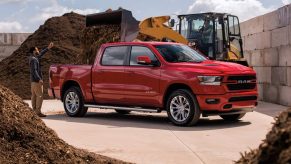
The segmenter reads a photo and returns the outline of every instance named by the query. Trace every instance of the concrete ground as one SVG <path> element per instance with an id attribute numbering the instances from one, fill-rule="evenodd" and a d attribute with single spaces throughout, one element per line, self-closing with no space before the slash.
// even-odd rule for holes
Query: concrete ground
<path id="1" fill-rule="evenodd" d="M 202 118 L 196 126 L 192 127 L 177 127 L 172 125 L 167 118 L 166 113 L 155 114 L 143 113 L 133 113 L 129 115 L 121 115 L 116 113 L 112 110 L 106 110 L 90 109 L 85 118 L 72 118 L 68 117 L 64 114 L 61 102 L 54 100 L 45 100 L 43 106 L 43 111 L 49 116 L 43 119 L 47 126 L 55 130 L 59 137 L 63 139 L 71 145 L 104 155 L 131 162 L 140 163 L 179 163 L 183 164 L 192 163 L 211 163 L 220 164 L 230 163 L 240 158 L 240 153 L 259 146 L 261 140 L 265 138 L 266 133 L 270 130 L 273 120 L 272 116 L 287 108 L 287 107 L 261 102 L 256 109 L 263 113 L 255 112 L 249 113 L 244 117 L 242 121 L 236 123 L 224 121 L 218 117 Z"/>

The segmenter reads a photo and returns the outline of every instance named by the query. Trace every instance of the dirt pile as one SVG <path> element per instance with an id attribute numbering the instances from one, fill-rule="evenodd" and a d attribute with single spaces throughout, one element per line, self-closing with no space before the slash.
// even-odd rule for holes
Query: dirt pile
<path id="1" fill-rule="evenodd" d="M 0 156 L 0 163 L 63 163 L 65 160 L 65 163 L 124 163 L 120 161 L 92 153 L 77 149 L 65 143 L 63 140 L 59 139 L 54 131 L 46 127 L 44 123 L 20 97 L 16 95 L 8 89 L 0 85 Z"/>
<path id="2" fill-rule="evenodd" d="M 243 154 L 240 160 L 235 163 L 251 163 L 255 164 L 260 163 L 269 163 L 276 164 L 274 163 L 282 164 L 291 163 L 291 108 L 289 108 L 289 109 L 281 113 L 276 119 L 276 121 L 273 126 L 271 131 L 267 134 L 266 138 L 263 142 L 259 147 L 258 149 L 252 150 L 250 152 Z"/>
<path id="3" fill-rule="evenodd" d="M 60 17 L 54 17 L 46 21 L 44 25 L 40 26 L 38 30 L 27 38 L 27 39 L 12 55 L 0 62 L 0 83 L 9 88 L 15 93 L 25 99 L 30 99 L 30 76 L 28 60 L 28 52 L 29 48 L 35 46 L 41 48 L 45 48 L 52 41 L 55 45 L 44 57 L 41 62 L 44 79 L 44 88 L 45 94 L 48 87 L 48 70 L 50 65 L 56 63 L 75 63 L 77 56 L 82 53 L 81 48 L 79 33 L 84 27 L 85 21 L 85 17 L 81 15 L 73 13 L 69 13 L 64 15 Z"/>
<path id="4" fill-rule="evenodd" d="M 48 85 L 49 87 L 48 73 L 50 65 L 55 64 L 84 64 L 88 61 L 92 61 L 95 57 L 96 52 L 100 45 L 103 43 L 115 41 L 119 41 L 119 26 L 111 26 L 85 27 L 85 16 L 74 13 L 67 13 L 62 16 L 50 18 L 34 33 L 27 38 L 27 39 L 12 55 L 0 62 L 0 83 L 12 90 L 16 94 L 25 99 L 30 99 L 31 94 L 30 91 L 30 75 L 28 61 L 28 52 L 29 48 L 35 46 L 41 48 L 45 48 L 52 41 L 55 46 L 45 55 L 41 61 L 44 84 L 44 97 L 48 99 L 47 91 Z"/>
<path id="5" fill-rule="evenodd" d="M 78 63 L 84 63 L 93 64 L 95 59 L 96 54 L 100 46 L 104 43 L 115 42 L 119 42 L 120 40 L 120 30 L 121 30 L 119 25 L 98 25 L 100 26 L 86 27 L 83 31 L 81 37 L 81 46 L 83 50 L 82 55 L 79 59 L 81 61 Z"/>

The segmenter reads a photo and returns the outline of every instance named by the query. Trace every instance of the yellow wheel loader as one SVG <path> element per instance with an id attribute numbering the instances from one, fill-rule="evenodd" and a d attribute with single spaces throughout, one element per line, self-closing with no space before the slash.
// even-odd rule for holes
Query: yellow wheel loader
<path id="1" fill-rule="evenodd" d="M 243 60 L 243 55 L 242 42 L 238 17 L 233 15 L 222 13 L 202 13 L 196 14 L 178 15 L 176 19 L 178 22 L 170 18 L 170 16 L 150 17 L 140 22 L 133 17 L 132 12 L 124 9 L 114 10 L 115 11 L 110 10 L 102 13 L 91 14 L 86 16 L 86 26 L 90 26 L 106 24 L 116 24 L 121 26 L 121 41 L 131 42 L 136 40 L 149 41 L 153 40 L 156 41 L 172 41 L 187 44 L 198 50 L 211 59 L 215 60 L 235 62 L 243 65 L 248 66 L 247 61 Z"/>
<path id="2" fill-rule="evenodd" d="M 178 15 L 178 22 L 179 22 L 176 26 L 180 34 L 188 40 L 190 45 L 194 45 L 200 51 L 211 59 L 215 60 L 230 61 L 242 64 L 243 65 L 248 66 L 247 61 L 243 60 L 243 51 L 241 34 L 240 29 L 239 20 L 237 16 L 232 15 L 224 13 L 216 13 L 208 12 L 210 13 L 205 13 L 182 15 Z"/>

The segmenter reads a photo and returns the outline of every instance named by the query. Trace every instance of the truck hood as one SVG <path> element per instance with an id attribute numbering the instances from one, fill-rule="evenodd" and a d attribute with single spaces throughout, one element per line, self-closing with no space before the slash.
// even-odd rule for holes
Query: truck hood
<path id="1" fill-rule="evenodd" d="M 231 73 L 251 73 L 255 73 L 253 69 L 250 68 L 236 63 L 226 62 L 218 61 L 206 60 L 200 63 L 176 63 L 179 64 L 184 70 L 188 70 L 189 68 L 189 71 L 193 69 L 198 73 L 204 73 L 202 74 L 209 73 Z"/>

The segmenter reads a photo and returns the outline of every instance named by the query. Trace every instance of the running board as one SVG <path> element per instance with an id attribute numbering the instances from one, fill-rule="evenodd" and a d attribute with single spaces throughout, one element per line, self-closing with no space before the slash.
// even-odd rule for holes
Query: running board
<path id="1" fill-rule="evenodd" d="M 230 115 L 237 114 L 241 114 L 249 112 L 253 112 L 253 108 L 244 108 L 246 109 L 234 110 L 233 110 L 225 112 L 218 112 L 214 111 L 214 112 L 211 111 L 203 112 L 203 117 L 211 116 L 222 115 Z"/>
<path id="2" fill-rule="evenodd" d="M 148 109 L 144 108 L 132 107 L 124 107 L 112 106 L 96 105 L 86 104 L 83 106 L 90 108 L 94 108 L 109 109 L 123 110 L 128 111 L 134 111 L 143 112 L 158 113 L 162 111 L 158 109 Z"/>

